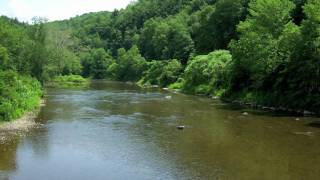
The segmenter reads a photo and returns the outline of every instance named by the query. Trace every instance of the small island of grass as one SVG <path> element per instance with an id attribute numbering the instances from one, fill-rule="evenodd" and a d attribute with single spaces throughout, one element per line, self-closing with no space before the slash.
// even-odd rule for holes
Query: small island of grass
<path id="1" fill-rule="evenodd" d="M 89 84 L 89 79 L 83 78 L 82 76 L 78 75 L 68 75 L 66 76 L 59 76 L 55 77 L 52 81 L 47 84 L 47 86 L 52 87 L 87 87 Z"/>

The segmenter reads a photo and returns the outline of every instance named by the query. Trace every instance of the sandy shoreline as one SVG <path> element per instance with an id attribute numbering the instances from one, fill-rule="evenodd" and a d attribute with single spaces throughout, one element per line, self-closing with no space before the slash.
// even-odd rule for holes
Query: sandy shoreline
<path id="1" fill-rule="evenodd" d="M 23 132 L 27 132 L 32 128 L 38 125 L 37 124 L 35 121 L 40 111 L 40 108 L 44 106 L 45 106 L 45 100 L 43 99 L 42 98 L 39 104 L 39 107 L 34 110 L 30 112 L 25 113 L 22 117 L 12 121 L 8 122 L 0 123 L 0 144 L 1 144 L 9 140 L 11 136 L 23 134 Z"/>

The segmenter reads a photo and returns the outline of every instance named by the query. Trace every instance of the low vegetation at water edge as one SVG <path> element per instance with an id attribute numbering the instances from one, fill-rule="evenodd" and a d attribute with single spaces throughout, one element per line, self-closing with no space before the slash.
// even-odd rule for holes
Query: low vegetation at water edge
<path id="1" fill-rule="evenodd" d="M 79 75 L 67 75 L 65 76 L 56 76 L 55 78 L 48 82 L 48 86 L 55 87 L 85 87 L 89 85 L 89 79 L 86 79 Z"/>
<path id="2" fill-rule="evenodd" d="M 21 117 L 25 113 L 34 109 L 39 105 L 42 94 L 42 90 L 40 82 L 35 79 L 28 76 L 21 76 L 14 72 L 8 71 L 10 72 L 0 72 L 0 121 L 9 121 Z"/>

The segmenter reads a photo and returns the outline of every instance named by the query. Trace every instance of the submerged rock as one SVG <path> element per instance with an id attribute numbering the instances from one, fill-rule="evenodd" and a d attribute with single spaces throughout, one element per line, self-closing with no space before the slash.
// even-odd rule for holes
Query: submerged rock
<path id="1" fill-rule="evenodd" d="M 250 114 L 247 112 L 243 112 L 242 115 L 247 116 Z"/>
<path id="2" fill-rule="evenodd" d="M 164 98 L 168 99 L 172 99 L 172 96 L 167 96 Z"/>
<path id="3" fill-rule="evenodd" d="M 217 96 L 212 96 L 211 98 L 216 100 L 220 98 Z"/>

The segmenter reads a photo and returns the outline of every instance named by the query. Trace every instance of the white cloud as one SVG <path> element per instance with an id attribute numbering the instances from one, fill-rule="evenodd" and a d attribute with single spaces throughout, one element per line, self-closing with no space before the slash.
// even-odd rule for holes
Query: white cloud
<path id="1" fill-rule="evenodd" d="M 12 17 L 16 17 L 23 21 L 29 21 L 35 16 L 47 17 L 50 20 L 58 20 L 67 19 L 74 16 L 89 12 L 106 11 L 112 11 L 115 9 L 119 9 L 124 8 L 133 0 L 6 0 L 6 2 L 0 3 L 0 6 L 7 7 L 7 8 L 2 9 L 2 15 L 6 15 Z"/>

